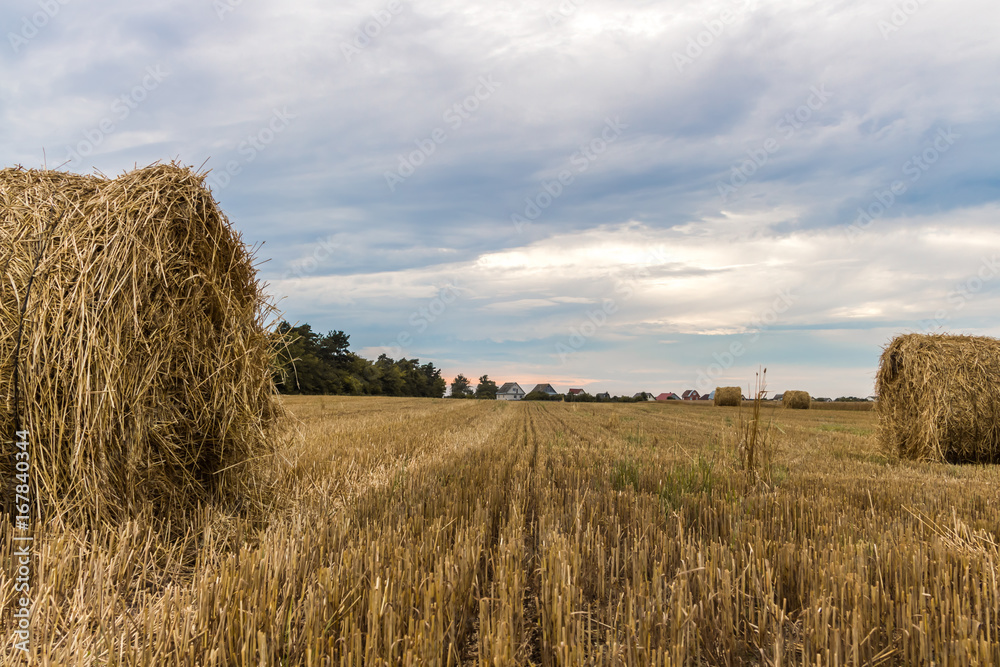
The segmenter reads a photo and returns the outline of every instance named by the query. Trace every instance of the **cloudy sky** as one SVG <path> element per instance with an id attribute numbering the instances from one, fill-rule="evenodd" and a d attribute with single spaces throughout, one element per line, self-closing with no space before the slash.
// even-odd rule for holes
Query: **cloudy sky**
<path id="1" fill-rule="evenodd" d="M 421 358 L 453 374 L 617 392 L 676 391 L 752 382 L 757 367 L 765 365 L 771 390 L 804 389 L 816 396 L 869 395 L 881 347 L 901 331 L 941 331 L 999 335 L 1000 277 L 1000 4 L 992 0 L 707 0 L 373 1 L 125 0 L 8 0 L 0 9 L 5 36 L 0 49 L 0 148 L 4 164 L 112 174 L 157 161 L 175 160 L 207 170 L 216 198 L 262 262 L 260 272 L 289 320 L 349 332 L 355 352 Z"/>

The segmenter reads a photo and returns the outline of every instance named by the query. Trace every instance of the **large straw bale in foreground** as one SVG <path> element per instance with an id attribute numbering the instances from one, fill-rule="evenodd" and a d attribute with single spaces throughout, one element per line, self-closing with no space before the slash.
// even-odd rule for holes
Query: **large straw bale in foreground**
<path id="1" fill-rule="evenodd" d="M 943 462 L 969 462 L 1000 463 L 1000 340 L 974 336 L 909 334 L 897 337 L 883 350 L 876 379 L 877 400 L 875 409 L 879 422 L 879 438 L 884 448 L 906 459 Z"/>
<path id="2" fill-rule="evenodd" d="M 51 171 L 0 169 L 0 436 L 5 452 L 0 458 L 0 475 L 10 481 L 15 422 L 30 432 L 32 496 L 42 510 L 57 508 L 113 521 L 143 507 L 159 510 L 186 510 L 202 499 L 238 496 L 250 482 L 247 463 L 266 451 L 265 431 L 278 412 L 273 401 L 271 340 L 265 320 L 270 314 L 249 252 L 203 185 L 204 176 L 177 166 L 160 165 L 131 172 L 113 180 Z"/>
<path id="3" fill-rule="evenodd" d="M 784 392 L 782 400 L 782 404 L 784 408 L 799 409 L 809 409 L 811 405 L 811 398 L 808 392 L 804 391 L 797 391 L 793 390 Z"/>
<path id="4" fill-rule="evenodd" d="M 742 392 L 740 387 L 716 387 L 714 394 L 714 406 L 740 406 L 742 401 Z"/>

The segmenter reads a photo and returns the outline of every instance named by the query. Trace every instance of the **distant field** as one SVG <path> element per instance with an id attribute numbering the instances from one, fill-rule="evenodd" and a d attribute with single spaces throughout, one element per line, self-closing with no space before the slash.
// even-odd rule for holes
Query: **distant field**
<path id="1" fill-rule="evenodd" d="M 818 402 L 812 401 L 810 409 L 825 410 L 865 411 L 869 411 L 874 410 L 875 402 Z"/>
<path id="2" fill-rule="evenodd" d="M 140 524 L 92 536 L 85 551 L 78 535 L 44 535 L 40 556 L 45 602 L 39 609 L 36 651 L 52 664 L 475 665 L 833 665 L 1000 664 L 999 467 L 918 464 L 890 460 L 874 443 L 875 416 L 868 412 L 765 410 L 776 446 L 768 485 L 750 485 L 735 461 L 738 408 L 648 404 L 586 404 L 319 397 L 285 399 L 298 421 L 281 440 L 273 474 L 278 496 L 265 526 L 257 528 L 210 508 L 187 544 L 172 550 L 154 546 Z"/>
<path id="3" fill-rule="evenodd" d="M 819 402 L 813 401 L 809 409 L 816 410 L 831 410 L 868 412 L 874 409 L 875 402 Z M 715 407 L 712 401 L 702 401 L 663 401 L 657 402 L 661 405 L 699 407 Z M 782 409 L 782 405 L 780 401 L 766 401 L 762 404 L 768 409 Z M 753 400 L 744 400 L 743 403 L 744 408 L 753 406 Z"/>
<path id="4" fill-rule="evenodd" d="M 871 411 L 874 409 L 875 402 L 822 402 L 812 401 L 809 409 L 816 410 L 862 411 L 860 412 Z M 769 407 L 776 405 L 781 408 L 780 402 L 766 402 Z M 744 401 L 743 404 L 748 407 L 753 405 L 753 401 Z"/>

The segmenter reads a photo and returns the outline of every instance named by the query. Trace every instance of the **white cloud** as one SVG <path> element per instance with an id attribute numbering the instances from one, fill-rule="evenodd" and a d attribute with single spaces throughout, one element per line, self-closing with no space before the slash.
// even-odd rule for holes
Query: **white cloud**
<path id="1" fill-rule="evenodd" d="M 614 300 L 616 311 L 598 337 L 631 331 L 640 326 L 648 332 L 718 335 L 744 332 L 787 291 L 793 303 L 781 320 L 783 325 L 838 323 L 845 320 L 873 325 L 890 320 L 906 320 L 934 310 L 959 278 L 973 274 L 989 239 L 994 238 L 993 221 L 1000 209 L 992 205 L 948 214 L 884 223 L 884 228 L 853 242 L 844 229 L 808 229 L 781 235 L 771 232 L 764 218 L 715 220 L 671 230 L 656 230 L 631 223 L 566 237 L 555 236 L 518 249 L 489 253 L 470 261 L 384 273 L 309 278 L 289 299 L 315 302 L 370 301 L 432 298 L 446 284 L 455 280 L 467 293 L 458 307 L 470 317 L 464 334 L 473 337 L 495 330 L 495 321 L 487 317 L 477 323 L 476 317 L 492 312 L 524 316 L 504 323 L 502 336 L 492 335 L 494 340 L 555 336 L 605 300 Z M 968 305 L 969 313 L 996 306 L 995 298 L 984 293 Z M 934 273 L 919 270 L 924 261 L 934 264 Z M 952 222 L 942 243 L 944 217 Z M 669 248 L 671 253 L 657 256 L 655 248 Z M 544 312 L 561 305 L 558 317 Z M 715 228 L 715 233 L 703 234 L 705 226 Z M 634 258 L 633 264 L 618 258 Z"/>

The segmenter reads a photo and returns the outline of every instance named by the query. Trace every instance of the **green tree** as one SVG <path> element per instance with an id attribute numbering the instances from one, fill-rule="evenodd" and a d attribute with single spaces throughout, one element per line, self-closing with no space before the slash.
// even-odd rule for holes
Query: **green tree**
<path id="1" fill-rule="evenodd" d="M 320 338 L 307 323 L 293 328 L 288 322 L 282 322 L 277 331 L 285 335 L 285 342 L 278 347 L 276 360 L 278 368 L 275 377 L 275 383 L 283 393 L 300 393 L 305 394 L 330 393 L 335 390 L 335 379 L 331 369 L 321 357 L 319 342 Z"/>
<path id="2" fill-rule="evenodd" d="M 380 394 L 388 396 L 399 396 L 403 395 L 404 383 L 403 375 L 396 362 L 383 353 L 378 358 L 374 365 L 380 370 Z"/>
<path id="3" fill-rule="evenodd" d="M 432 363 L 428 362 L 418 368 L 425 378 L 424 393 L 419 395 L 438 399 L 443 397 L 447 387 L 447 383 L 441 376 L 441 370 L 435 367 Z"/>
<path id="4" fill-rule="evenodd" d="M 349 351 L 349 336 L 342 331 L 331 331 L 325 335 L 319 335 L 307 324 L 292 327 L 288 322 L 282 322 L 277 329 L 284 336 L 275 349 L 275 362 L 274 381 L 280 392 L 298 394 L 333 394 L 442 397 L 447 387 L 440 370 L 431 363 L 420 364 L 418 359 L 401 359 L 397 361 L 382 353 L 374 363 Z"/>
<path id="5" fill-rule="evenodd" d="M 352 355 L 349 351 L 349 340 L 350 336 L 341 331 L 331 331 L 325 335 L 316 339 L 318 355 L 322 360 L 334 366 L 342 367 L 349 362 Z"/>
<path id="6" fill-rule="evenodd" d="M 496 399 L 498 388 L 495 382 L 489 379 L 488 375 L 484 375 L 480 377 L 475 393 L 475 398 L 480 399 Z"/>
<path id="7" fill-rule="evenodd" d="M 462 374 L 458 374 L 451 384 L 451 398 L 467 398 L 473 396 L 473 391 L 469 384 L 469 380 Z"/>

